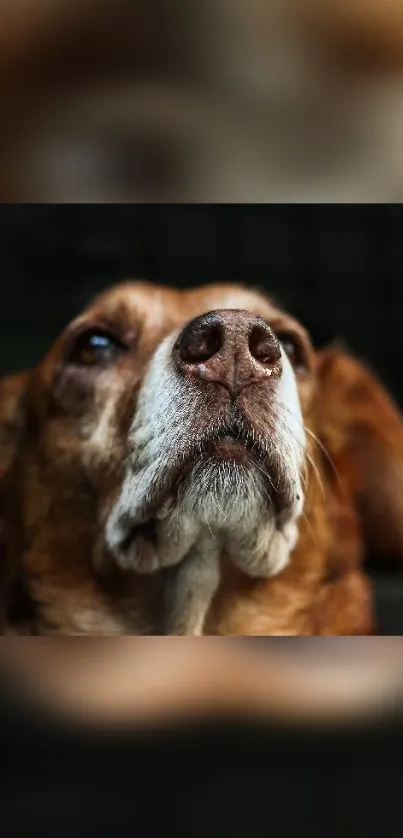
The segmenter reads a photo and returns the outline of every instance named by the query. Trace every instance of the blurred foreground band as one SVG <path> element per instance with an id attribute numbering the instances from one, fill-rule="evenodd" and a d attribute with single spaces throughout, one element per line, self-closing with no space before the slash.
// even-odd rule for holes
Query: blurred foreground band
<path id="1" fill-rule="evenodd" d="M 403 676 L 402 639 L 396 639 L 241 641 L 175 638 L 48 639 L 7 637 L 0 642 L 0 660 L 3 691 L 35 713 L 56 716 L 85 725 L 140 726 L 173 724 L 190 719 L 241 716 L 285 724 L 309 725 L 358 725 L 369 722 L 377 725 L 400 718 L 403 701 Z"/>

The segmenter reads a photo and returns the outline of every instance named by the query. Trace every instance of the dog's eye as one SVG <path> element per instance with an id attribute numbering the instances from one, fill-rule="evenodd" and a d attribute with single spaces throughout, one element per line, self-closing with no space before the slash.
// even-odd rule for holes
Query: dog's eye
<path id="1" fill-rule="evenodd" d="M 123 343 L 114 336 L 106 332 L 99 330 L 91 330 L 79 336 L 72 350 L 68 359 L 69 363 L 80 366 L 85 366 L 89 367 L 98 366 L 104 366 L 112 363 L 120 355 L 124 352 L 126 348 Z"/>
<path id="2" fill-rule="evenodd" d="M 307 370 L 307 361 L 305 351 L 298 338 L 291 333 L 285 332 L 278 332 L 277 336 L 293 367 L 296 372 L 303 372 Z"/>

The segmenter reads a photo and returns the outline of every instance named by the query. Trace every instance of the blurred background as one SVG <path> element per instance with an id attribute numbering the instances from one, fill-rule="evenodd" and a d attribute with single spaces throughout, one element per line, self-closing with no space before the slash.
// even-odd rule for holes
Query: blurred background
<path id="1" fill-rule="evenodd" d="M 195 4 L 179 0 L 43 0 L 2 0 L 0 12 L 0 102 L 2 115 L 0 185 L 1 200 L 122 201 L 401 201 L 403 192 L 403 8 L 400 0 L 204 0 Z"/>
<path id="2" fill-rule="evenodd" d="M 124 206 L 0 206 L 0 375 L 36 365 L 61 330 L 101 289 L 127 278 L 144 278 L 181 287 L 216 281 L 240 282 L 267 291 L 307 326 L 317 348 L 337 339 L 374 369 L 403 409 L 401 315 L 403 303 L 403 209 L 398 206 L 209 206 Z M 376 586 L 376 600 L 381 633 L 403 635 L 403 572 L 378 568 L 372 556 L 367 557 Z"/>

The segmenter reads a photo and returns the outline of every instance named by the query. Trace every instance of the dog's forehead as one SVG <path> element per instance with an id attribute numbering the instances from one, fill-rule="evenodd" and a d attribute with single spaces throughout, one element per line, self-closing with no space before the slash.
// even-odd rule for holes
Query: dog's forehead
<path id="1" fill-rule="evenodd" d="M 268 319 L 274 316 L 280 311 L 270 298 L 254 290 L 250 290 L 242 286 L 227 284 L 217 284 L 188 289 L 178 289 L 146 282 L 132 282 L 118 285 L 98 296 L 85 313 L 89 315 L 95 311 L 106 317 L 118 318 L 127 322 L 139 321 L 153 329 L 162 329 L 170 326 L 174 327 L 208 311 L 218 309 L 244 309 Z"/>

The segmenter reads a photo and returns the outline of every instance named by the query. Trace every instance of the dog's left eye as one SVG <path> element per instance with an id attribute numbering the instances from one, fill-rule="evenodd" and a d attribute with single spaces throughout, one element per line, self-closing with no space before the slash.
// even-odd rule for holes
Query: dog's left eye
<path id="1" fill-rule="evenodd" d="M 123 343 L 114 336 L 106 332 L 92 330 L 81 335 L 77 340 L 70 354 L 69 363 L 80 366 L 104 366 L 111 363 L 117 359 L 126 349 Z"/>
<path id="2" fill-rule="evenodd" d="M 293 367 L 298 372 L 302 372 L 307 370 L 308 363 L 304 349 L 297 337 L 291 333 L 285 332 L 278 332 L 277 336 Z"/>

